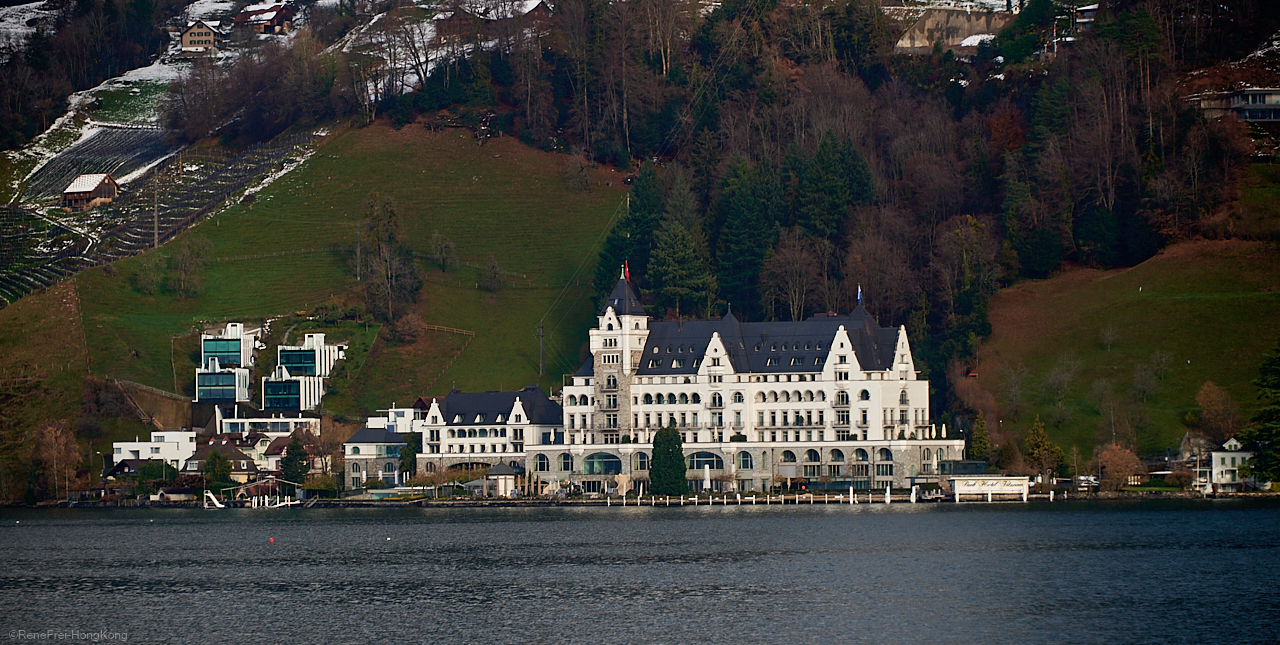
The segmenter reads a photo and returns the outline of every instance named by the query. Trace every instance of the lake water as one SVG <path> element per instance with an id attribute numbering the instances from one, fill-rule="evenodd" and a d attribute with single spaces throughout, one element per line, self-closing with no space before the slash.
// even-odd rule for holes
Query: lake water
<path id="1" fill-rule="evenodd" d="M 129 642 L 758 643 L 1277 643 L 1280 632 L 1280 501 L 1146 501 L 1142 502 L 641 508 L 102 510 L 0 511 L 0 638 L 23 643 L 18 631 L 127 634 Z"/>

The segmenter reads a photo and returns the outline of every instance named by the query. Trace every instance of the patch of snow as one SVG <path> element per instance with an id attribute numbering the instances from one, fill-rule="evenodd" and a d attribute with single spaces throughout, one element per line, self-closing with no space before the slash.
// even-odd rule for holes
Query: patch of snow
<path id="1" fill-rule="evenodd" d="M 118 179 L 117 182 L 122 185 L 127 184 L 141 177 L 150 170 L 179 152 L 175 151 L 165 155 L 138 169 Z"/>
<path id="2" fill-rule="evenodd" d="M 117 80 L 122 80 L 130 82 L 144 81 L 163 82 L 170 82 L 178 79 L 189 67 L 189 63 L 174 61 L 168 61 L 162 57 L 150 65 L 128 71 L 117 79 L 113 79 L 107 83 Z"/>
<path id="3" fill-rule="evenodd" d="M 212 17 L 228 16 L 232 14 L 234 9 L 235 4 L 234 0 L 197 0 L 186 7 L 183 16 L 186 21 L 203 20 Z"/>
<path id="4" fill-rule="evenodd" d="M 1002 81 L 1005 80 L 1005 76 L 1002 72 L 1002 74 L 998 74 L 990 76 L 988 80 L 998 80 Z"/>
<path id="5" fill-rule="evenodd" d="M 24 47 L 26 37 L 34 31 L 39 24 L 50 25 L 56 19 L 57 11 L 50 5 L 47 9 L 44 0 L 32 3 L 6 7 L 0 7 L 0 50 L 4 50 L 6 53 L 0 53 L 0 61 L 7 60 L 7 53 L 20 50 Z"/>
<path id="6" fill-rule="evenodd" d="M 1276 55 L 1280 55 L 1280 31 L 1271 36 L 1270 41 L 1261 45 L 1258 49 L 1246 56 L 1243 60 L 1246 61 L 1256 58 L 1266 57 Z"/>
<path id="7" fill-rule="evenodd" d="M 279 170 L 267 176 L 258 184 L 245 190 L 245 195 L 255 194 L 266 188 L 276 181 L 290 172 L 298 168 L 314 154 L 314 149 L 308 149 L 306 152 L 296 157 L 290 157 L 288 162 Z"/>
<path id="8" fill-rule="evenodd" d="M 981 43 L 993 40 L 995 38 L 995 34 L 976 34 L 966 38 L 960 43 L 959 47 L 977 47 L 981 45 Z"/>

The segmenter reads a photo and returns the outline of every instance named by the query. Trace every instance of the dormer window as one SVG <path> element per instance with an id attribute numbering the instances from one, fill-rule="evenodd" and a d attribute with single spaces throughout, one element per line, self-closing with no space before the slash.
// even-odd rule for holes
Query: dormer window
<path id="1" fill-rule="evenodd" d="M 772 344 L 770 350 L 771 351 L 777 351 L 777 346 L 776 344 Z"/>
<path id="2" fill-rule="evenodd" d="M 495 419 L 495 423 L 502 423 L 506 420 L 503 414 L 500 413 L 496 415 Z"/>
<path id="3" fill-rule="evenodd" d="M 656 347 L 653 347 L 652 353 L 657 354 L 659 351 L 658 347 L 654 346 Z"/>
<path id="4" fill-rule="evenodd" d="M 475 418 L 474 423 L 484 423 L 486 418 L 484 414 L 477 414 Z"/>
<path id="5" fill-rule="evenodd" d="M 456 414 L 453 419 L 452 423 L 461 423 L 462 421 L 462 415 L 460 414 Z"/>

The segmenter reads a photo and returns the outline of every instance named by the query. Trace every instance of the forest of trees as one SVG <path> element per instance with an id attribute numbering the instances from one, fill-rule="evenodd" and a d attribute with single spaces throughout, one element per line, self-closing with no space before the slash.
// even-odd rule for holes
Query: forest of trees
<path id="1" fill-rule="evenodd" d="M 628 210 L 607 239 L 599 260 L 596 293 L 607 295 L 624 261 L 655 317 L 719 316 L 731 308 L 741 320 L 796 319 L 821 311 L 846 312 L 861 300 L 885 325 L 907 325 L 925 375 L 934 379 L 939 410 L 952 402 L 944 376 L 969 360 L 988 331 L 986 300 L 999 287 L 1021 278 L 1044 278 L 1066 262 L 1105 267 L 1134 265 L 1183 236 L 1220 233 L 1208 221 L 1232 195 L 1248 150 L 1240 124 L 1208 120 L 1174 93 L 1175 79 L 1189 68 L 1240 56 L 1280 25 L 1260 0 L 1228 0 L 1207 11 L 1188 0 L 1121 0 L 1111 3 L 1094 28 L 1052 57 L 1039 54 L 1052 31 L 1069 26 L 1068 12 L 1046 0 L 1030 0 L 1009 28 L 967 60 L 945 52 L 913 57 L 892 54 L 899 26 L 869 0 L 798 4 L 764 0 L 729 0 L 705 15 L 687 0 L 558 0 L 552 3 L 554 23 L 544 28 L 511 20 L 436 47 L 425 46 L 427 12 L 419 7 L 347 2 L 310 12 L 310 31 L 286 46 L 265 46 L 228 68 L 202 64 L 176 85 L 168 120 L 188 137 L 259 140 L 295 124 L 348 115 L 367 120 L 383 113 L 400 125 L 445 109 L 464 123 L 494 111 L 490 125 L 536 145 L 637 172 Z M 357 24 L 359 11 L 388 11 L 387 16 L 344 48 L 327 48 Z M 509 0 L 481 0 L 470 9 L 501 12 Z"/>
<path id="2" fill-rule="evenodd" d="M 13 51 L 0 51 L 0 121 L 0 150 L 23 145 L 42 132 L 67 110 L 67 98 L 73 92 L 96 86 L 103 81 L 149 63 L 161 50 L 167 40 L 162 25 L 186 5 L 183 0 L 52 0 L 46 4 L 57 11 L 52 27 L 39 27 Z"/>

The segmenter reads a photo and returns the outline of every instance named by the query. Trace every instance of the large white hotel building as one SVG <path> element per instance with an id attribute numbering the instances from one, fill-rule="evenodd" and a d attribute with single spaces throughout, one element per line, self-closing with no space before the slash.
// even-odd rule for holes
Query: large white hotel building
<path id="1" fill-rule="evenodd" d="M 418 403 L 412 428 L 424 434 L 419 469 L 502 462 L 522 466 L 547 489 L 573 485 L 590 492 L 646 490 L 654 435 L 660 427 L 675 426 L 682 434 L 692 488 L 722 491 L 762 491 L 782 485 L 838 489 L 879 489 L 937 480 L 938 461 L 963 459 L 964 440 L 931 421 L 928 381 L 918 379 L 905 328 L 883 328 L 861 305 L 848 315 L 821 314 L 799 322 L 742 323 L 729 314 L 718 320 L 651 322 L 629 284 L 621 279 L 599 313 L 597 327 L 590 331 L 591 358 L 565 382 L 558 406 L 540 405 L 536 420 L 513 409 L 511 397 L 491 397 L 500 409 L 476 410 L 474 396 L 456 393 Z M 449 412 L 451 398 L 468 398 L 466 414 Z M 561 424 L 545 417 L 557 407 L 562 409 Z M 502 425 L 477 433 L 475 425 Z"/>

